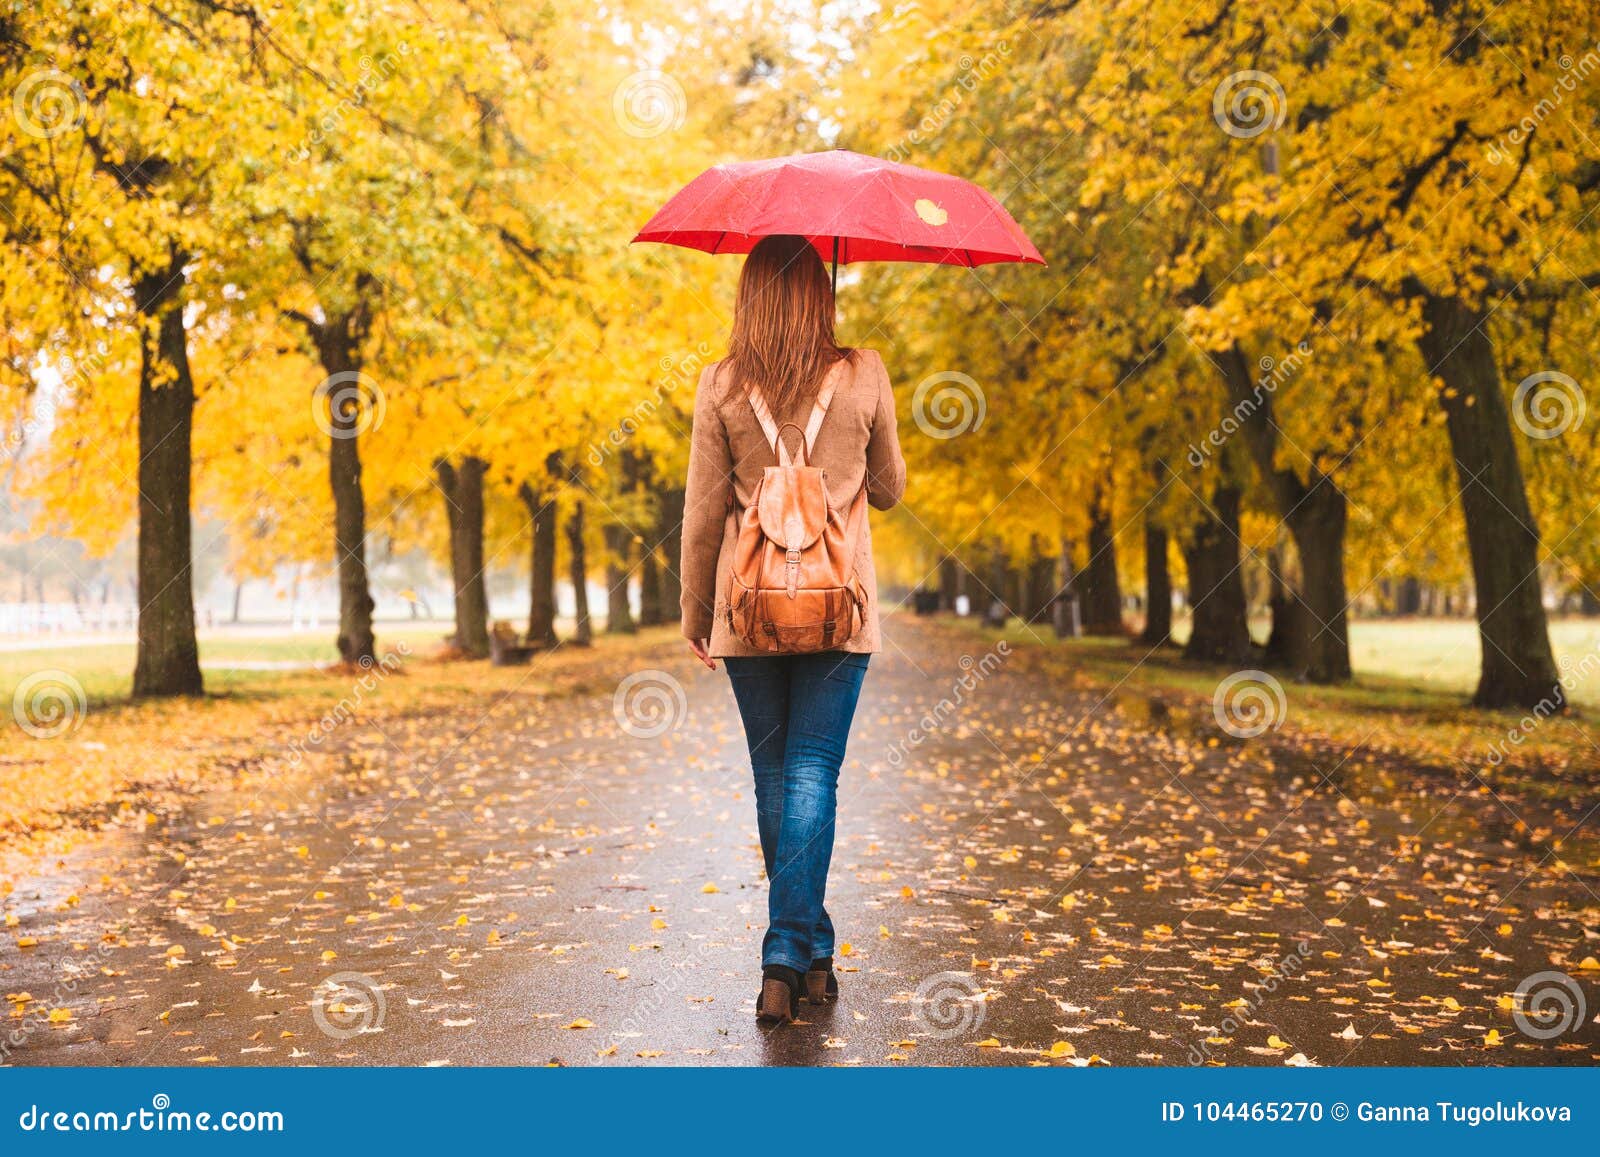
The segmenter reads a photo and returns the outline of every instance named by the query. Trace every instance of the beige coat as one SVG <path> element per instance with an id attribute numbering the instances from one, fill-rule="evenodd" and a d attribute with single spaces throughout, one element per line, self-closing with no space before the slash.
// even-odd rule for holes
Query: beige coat
<path id="1" fill-rule="evenodd" d="M 710 639 L 710 654 L 721 657 L 767 654 L 743 643 L 729 628 L 726 603 L 738 515 L 750 501 L 766 467 L 777 461 L 743 389 L 731 382 L 716 382 L 717 362 L 702 372 L 696 395 L 682 539 L 682 634 L 689 639 Z M 842 509 L 865 484 L 870 506 L 885 511 L 901 500 L 907 476 L 898 441 L 893 397 L 883 360 L 875 350 L 861 349 L 828 371 L 840 377 L 811 454 L 811 464 L 824 468 L 830 500 Z M 876 585 L 869 524 L 861 536 L 856 568 L 868 596 L 861 629 L 840 650 L 873 653 L 880 649 Z M 787 430 L 786 437 L 798 441 L 798 434 Z"/>

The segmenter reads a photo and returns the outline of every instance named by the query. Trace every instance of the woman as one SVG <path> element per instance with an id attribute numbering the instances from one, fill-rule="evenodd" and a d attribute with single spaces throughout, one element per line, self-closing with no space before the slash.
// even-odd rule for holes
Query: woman
<path id="1" fill-rule="evenodd" d="M 773 426 L 794 423 L 782 436 L 795 443 L 821 399 L 825 406 L 806 458 L 822 469 L 829 502 L 841 510 L 864 488 L 871 507 L 888 510 L 904 493 L 905 469 L 897 438 L 893 396 L 882 360 L 874 350 L 841 348 L 834 340 L 834 299 L 825 267 L 813 247 L 800 236 L 770 236 L 757 242 L 741 271 L 728 357 L 704 370 L 696 394 L 682 542 L 682 630 L 694 654 L 710 669 L 724 657 L 747 737 L 754 777 L 758 828 L 769 885 L 769 926 L 763 942 L 759 1021 L 792 1021 L 802 992 L 813 1003 L 837 997 L 838 983 L 833 971 L 834 929 L 823 902 L 834 837 L 837 778 L 870 654 L 880 649 L 870 535 L 864 527 L 856 541 L 855 576 L 865 597 L 859 628 L 835 649 L 807 654 L 769 654 L 750 645 L 731 629 L 727 598 L 739 515 L 779 454 L 755 408 L 764 403 Z"/>

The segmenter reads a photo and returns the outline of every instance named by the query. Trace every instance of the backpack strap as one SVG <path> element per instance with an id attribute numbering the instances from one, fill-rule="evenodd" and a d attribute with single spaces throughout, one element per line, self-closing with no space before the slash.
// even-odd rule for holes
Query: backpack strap
<path id="1" fill-rule="evenodd" d="M 748 394 L 751 406 L 769 444 L 782 465 L 787 466 L 792 464 L 787 448 L 781 441 L 781 431 L 785 428 L 794 428 L 802 433 L 803 459 L 808 466 L 815 442 L 835 392 L 837 381 L 830 372 L 816 398 L 807 424 L 803 430 L 794 423 L 785 423 L 781 426 L 776 422 L 766 401 L 759 388 L 753 387 Z"/>

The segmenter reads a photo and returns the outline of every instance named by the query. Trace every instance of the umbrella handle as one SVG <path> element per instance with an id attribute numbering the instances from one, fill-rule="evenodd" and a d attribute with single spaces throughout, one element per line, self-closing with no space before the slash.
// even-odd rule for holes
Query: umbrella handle
<path id="1" fill-rule="evenodd" d="M 832 264 L 832 291 L 836 297 L 837 287 L 837 278 L 839 247 L 839 238 L 836 234 L 833 239 Z"/>

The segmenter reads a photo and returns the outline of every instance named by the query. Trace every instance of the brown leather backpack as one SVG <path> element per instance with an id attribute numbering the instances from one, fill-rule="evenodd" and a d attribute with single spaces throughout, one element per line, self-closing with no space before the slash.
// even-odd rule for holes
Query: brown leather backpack
<path id="1" fill-rule="evenodd" d="M 843 511 L 830 502 L 822 469 L 810 465 L 810 453 L 834 392 L 835 382 L 830 378 L 819 393 L 805 430 L 790 422 L 779 427 L 759 391 L 751 390 L 750 402 L 779 463 L 765 468 L 751 501 L 740 516 L 729 579 L 728 618 L 733 633 L 753 648 L 776 653 L 809 653 L 841 647 L 861 628 L 867 600 L 854 566 L 866 518 L 865 484 Z M 796 464 L 782 438 L 785 429 L 800 433 L 800 463 Z"/>

